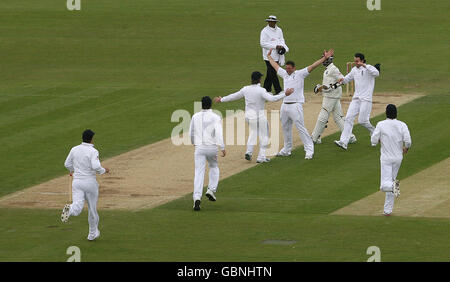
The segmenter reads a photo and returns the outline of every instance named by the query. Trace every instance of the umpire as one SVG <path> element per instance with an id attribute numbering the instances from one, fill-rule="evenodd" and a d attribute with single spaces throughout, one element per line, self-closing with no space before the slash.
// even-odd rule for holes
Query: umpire
<path id="1" fill-rule="evenodd" d="M 267 26 L 262 29 L 260 36 L 260 45 L 262 48 L 263 58 L 266 64 L 267 68 L 267 74 L 264 83 L 264 88 L 269 92 L 271 92 L 273 83 L 276 95 L 277 94 L 282 91 L 278 77 L 276 72 L 269 62 L 267 55 L 270 49 L 276 49 L 276 52 L 272 52 L 272 57 L 281 67 L 285 62 L 285 58 L 284 54 L 290 50 L 285 43 L 282 30 L 282 29 L 276 25 L 279 21 L 276 16 L 270 15 L 266 20 Z"/>

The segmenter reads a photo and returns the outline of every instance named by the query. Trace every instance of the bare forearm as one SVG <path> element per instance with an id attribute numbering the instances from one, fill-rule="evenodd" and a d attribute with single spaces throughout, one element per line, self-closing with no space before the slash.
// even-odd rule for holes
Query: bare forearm
<path id="1" fill-rule="evenodd" d="M 269 55 L 268 58 L 271 65 L 277 72 L 279 68 L 279 67 L 278 63 L 274 61 L 272 57 Z"/>
<path id="2" fill-rule="evenodd" d="M 325 61 L 325 59 L 323 56 L 322 58 L 318 60 L 309 66 L 308 67 L 307 69 L 310 74 L 311 72 Z"/>

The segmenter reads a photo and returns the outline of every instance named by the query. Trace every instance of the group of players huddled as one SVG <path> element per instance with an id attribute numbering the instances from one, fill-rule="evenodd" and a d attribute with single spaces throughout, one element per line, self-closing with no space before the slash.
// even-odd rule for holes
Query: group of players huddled
<path id="1" fill-rule="evenodd" d="M 354 66 L 345 77 L 333 63 L 334 49 L 325 50 L 321 58 L 310 65 L 299 70 L 293 61 L 284 59 L 289 50 L 276 16 L 271 15 L 266 19 L 267 25 L 260 33 L 260 44 L 267 71 L 263 86 L 261 86 L 262 73 L 256 71 L 251 74 L 251 84 L 230 95 L 214 98 L 215 103 L 234 101 L 243 98 L 245 99 L 245 118 L 249 126 L 249 135 L 245 159 L 251 162 L 254 148 L 259 137 L 259 151 L 256 162 L 265 163 L 271 160 L 265 156 L 269 141 L 269 128 L 265 110 L 266 101 L 274 102 L 283 99 L 280 111 L 280 117 L 284 139 L 284 147 L 278 152 L 277 157 L 290 156 L 293 148 L 292 127 L 296 126 L 305 151 L 305 159 L 309 160 L 313 159 L 315 144 L 321 144 L 321 137 L 331 114 L 341 131 L 340 139 L 333 142 L 340 148 L 347 150 L 348 144 L 358 141 L 352 131 L 355 118 L 358 116 L 358 122 L 370 132 L 372 147 L 381 142 L 381 182 L 380 189 L 387 193 L 383 214 L 387 216 L 392 214 L 394 199 L 400 195 L 399 182 L 396 178 L 404 155 L 411 146 L 411 139 L 407 124 L 397 120 L 397 107 L 392 104 L 387 105 L 386 110 L 387 119 L 378 123 L 376 127 L 371 124 L 370 119 L 375 78 L 380 75 L 380 64 L 371 65 L 366 63 L 365 55 L 357 52 L 354 56 Z M 207 161 L 210 167 L 208 188 L 205 195 L 212 201 L 216 201 L 216 196 L 219 174 L 217 159 L 217 145 L 222 150 L 222 157 L 226 155 L 222 131 L 222 122 L 220 117 L 211 111 L 212 99 L 206 95 L 202 100 L 202 111 L 195 114 L 191 120 L 190 131 L 191 140 L 195 147 L 194 210 L 200 210 L 206 164 Z M 314 92 L 323 96 L 322 108 L 311 136 L 304 124 L 303 108 L 304 100 L 304 79 L 316 68 L 321 65 L 325 67 L 322 84 L 314 86 Z M 353 81 L 355 85 L 355 91 L 345 117 L 341 108 L 342 86 Z M 283 79 L 284 91 L 282 91 L 278 77 Z M 273 85 L 276 95 L 271 94 Z"/>

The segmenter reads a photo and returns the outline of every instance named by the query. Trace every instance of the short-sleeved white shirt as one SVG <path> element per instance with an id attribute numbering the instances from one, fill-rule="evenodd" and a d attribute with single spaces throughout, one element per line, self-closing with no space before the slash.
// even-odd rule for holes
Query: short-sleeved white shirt
<path id="1" fill-rule="evenodd" d="M 284 89 L 285 91 L 290 88 L 294 88 L 294 92 L 291 95 L 284 98 L 283 102 L 296 102 L 303 103 L 305 102 L 304 93 L 304 80 L 309 74 L 307 67 L 300 70 L 295 71 L 290 76 L 284 69 L 280 67 L 276 73 L 284 80 Z"/>

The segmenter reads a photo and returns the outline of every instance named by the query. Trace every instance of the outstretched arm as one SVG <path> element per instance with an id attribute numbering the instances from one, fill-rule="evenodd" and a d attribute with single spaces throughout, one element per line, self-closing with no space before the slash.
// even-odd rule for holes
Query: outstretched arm
<path id="1" fill-rule="evenodd" d="M 262 95 L 265 100 L 270 102 L 274 102 L 279 100 L 287 96 L 288 96 L 294 92 L 294 88 L 290 88 L 285 91 L 280 92 L 278 95 L 273 95 L 265 90 L 265 89 L 263 90 Z"/>
<path id="2" fill-rule="evenodd" d="M 215 97 L 214 100 L 215 103 L 226 102 L 234 101 L 240 99 L 244 97 L 244 93 L 241 88 L 241 90 L 240 91 L 230 94 L 224 97 L 218 96 L 220 97 Z"/>
<path id="3" fill-rule="evenodd" d="M 309 73 L 310 73 L 316 68 L 320 65 L 326 60 L 332 56 L 333 56 L 334 52 L 334 50 L 333 49 L 327 50 L 329 51 L 324 50 L 324 53 L 322 57 L 307 68 L 308 72 Z"/>
<path id="4" fill-rule="evenodd" d="M 354 80 L 354 73 L 353 69 L 343 78 L 339 79 L 339 81 L 341 84 L 345 84 L 349 83 L 349 82 Z"/>

